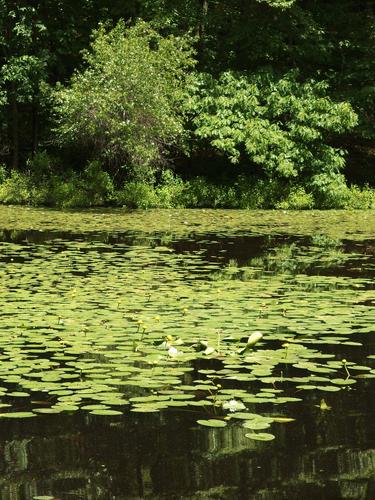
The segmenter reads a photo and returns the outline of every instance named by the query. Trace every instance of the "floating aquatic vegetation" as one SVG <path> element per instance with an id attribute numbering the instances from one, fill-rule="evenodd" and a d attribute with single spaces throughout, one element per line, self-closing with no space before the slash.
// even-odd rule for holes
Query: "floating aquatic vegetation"
<path id="1" fill-rule="evenodd" d="M 183 246 L 182 238 L 187 228 L 178 219 L 174 236 L 169 238 L 170 248 L 160 244 L 161 234 L 152 236 L 150 229 L 164 228 L 169 212 L 157 211 L 143 240 L 113 242 L 85 235 L 85 231 L 123 230 L 125 222 L 132 230 L 138 215 L 119 214 L 119 220 L 105 213 L 101 219 L 86 211 L 81 218 L 88 224 L 82 235 L 59 240 L 56 236 L 34 243 L 25 240 L 0 242 L 1 258 L 5 264 L 0 269 L 1 297 L 0 340 L 0 417 L 19 418 L 65 412 L 84 411 L 98 417 L 121 416 L 126 413 L 150 413 L 179 409 L 199 412 L 198 424 L 211 427 L 238 425 L 254 431 L 246 436 L 256 440 L 273 440 L 272 434 L 260 433 L 275 422 L 288 423 L 297 415 L 297 405 L 308 391 L 328 393 L 354 389 L 363 378 L 374 378 L 373 355 L 369 355 L 368 366 L 351 361 L 351 355 L 361 348 L 364 335 L 374 332 L 373 284 L 368 277 L 341 276 L 312 272 L 318 265 L 325 270 L 341 262 L 362 263 L 371 269 L 371 255 L 344 251 L 339 241 L 321 237 L 305 242 L 303 247 L 282 245 L 281 249 L 264 247 L 265 254 L 243 266 L 227 263 L 225 252 L 211 258 L 200 248 L 176 250 L 172 244 Z M 22 208 L 20 220 L 11 222 L 21 229 L 36 216 L 34 227 L 58 230 L 56 224 L 65 222 L 68 230 L 82 231 L 81 220 L 74 214 L 45 211 L 45 222 L 38 211 L 25 212 Z M 189 231 L 199 233 L 207 230 L 210 221 L 219 229 L 217 212 L 200 212 L 205 221 L 198 222 L 195 212 L 183 211 L 177 217 L 187 217 Z M 295 228 L 309 217 L 297 215 L 298 223 L 283 213 L 274 228 L 266 226 L 272 215 L 264 212 L 265 233 L 279 232 L 285 223 Z M 237 235 L 236 215 L 228 211 L 220 235 Z M 247 221 L 260 232 L 260 221 L 249 213 L 238 212 L 238 227 L 242 229 Z M 346 213 L 345 234 L 359 236 Z M 287 408 L 285 416 L 274 417 L 281 404 Z M 149 221 L 150 215 L 140 213 L 138 223 Z M 219 234 L 211 234 L 207 241 L 218 241 Z M 278 262 L 285 261 L 283 265 L 272 265 L 275 254 Z M 310 222 L 318 223 L 312 213 Z"/>
<path id="2" fill-rule="evenodd" d="M 374 238 L 375 230 L 374 210 L 343 211 L 339 210 L 319 211 L 229 210 L 166 209 L 142 210 L 102 209 L 69 211 L 0 206 L 0 228 L 6 231 L 8 235 L 17 231 L 45 232 L 49 235 L 53 232 L 73 233 L 77 235 L 94 235 L 97 239 L 100 232 L 108 236 L 122 232 L 142 232 L 142 243 L 148 242 L 148 236 L 157 233 L 163 235 L 164 244 L 169 244 L 175 236 L 208 235 L 211 242 L 213 235 L 234 235 L 244 233 L 257 235 L 268 234 L 308 235 L 317 238 L 313 243 L 343 239 L 362 240 Z"/>
<path id="3" fill-rule="evenodd" d="M 267 433 L 248 433 L 244 435 L 250 439 L 261 441 L 271 441 L 276 438 L 275 437 L 273 434 Z"/>
<path id="4" fill-rule="evenodd" d="M 210 419 L 206 420 L 198 420 L 197 423 L 203 426 L 212 427 L 224 427 L 228 424 L 226 422 L 222 420 L 213 419 Z"/>

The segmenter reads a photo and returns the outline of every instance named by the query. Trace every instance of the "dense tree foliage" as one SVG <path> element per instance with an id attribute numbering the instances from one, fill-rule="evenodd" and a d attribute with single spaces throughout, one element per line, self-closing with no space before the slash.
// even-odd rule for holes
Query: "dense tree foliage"
<path id="1" fill-rule="evenodd" d="M 202 75 L 202 85 L 198 87 L 190 103 L 194 126 L 194 134 L 198 137 L 208 139 L 211 145 L 227 154 L 231 162 L 238 163 L 242 150 L 252 162 L 263 165 L 269 176 L 295 177 L 309 173 L 313 176 L 325 172 L 338 173 L 343 165 L 343 151 L 325 143 L 328 133 L 342 133 L 356 125 L 357 118 L 350 105 L 345 102 L 334 103 L 326 94 L 326 85 L 322 82 L 309 81 L 300 83 L 294 71 L 280 78 L 276 77 L 270 72 L 239 76 L 226 72 L 217 79 L 213 79 L 211 75 Z"/>
<path id="2" fill-rule="evenodd" d="M 0 135 L 1 144 L 0 151 L 0 159 L 15 168 L 22 167 L 27 157 L 33 154 L 38 149 L 54 142 L 51 134 L 53 104 L 50 97 L 51 86 L 60 81 L 66 82 L 76 67 L 80 65 L 82 60 L 81 51 L 88 46 L 92 30 L 102 21 L 110 21 L 122 16 L 129 17 L 135 14 L 135 6 L 131 1 L 127 2 L 127 9 L 118 7 L 123 2 L 104 0 L 82 0 L 78 2 L 67 0 L 43 0 L 36 2 L 28 0 L 0 0 L 0 114 L 1 118 Z"/>
<path id="3" fill-rule="evenodd" d="M 81 73 L 76 73 L 73 77 L 70 86 L 57 92 L 57 113 L 59 117 L 58 135 L 62 142 L 78 143 L 87 147 L 96 158 L 105 159 L 109 165 L 127 165 L 138 174 L 148 172 L 150 167 L 164 163 L 167 152 L 174 146 L 183 143 L 184 129 L 182 104 L 187 98 L 186 86 L 190 68 L 194 65 L 192 50 L 185 38 L 161 37 L 144 22 L 139 22 L 128 30 L 122 21 L 109 34 L 102 28 L 97 31 L 90 51 L 85 54 L 86 69 Z"/>
<path id="4" fill-rule="evenodd" d="M 207 162 L 215 166 L 214 177 L 242 175 L 246 172 L 256 178 L 301 186 L 324 206 L 348 181 L 375 184 L 375 36 L 375 9 L 373 1 L 273 0 L 132 0 L 127 2 L 103 0 L 61 1 L 0 0 L 0 162 L 6 165 L 8 172 L 34 168 L 33 156 L 46 150 L 55 160 L 47 161 L 49 169 L 63 171 L 66 164 L 83 173 L 88 161 L 99 160 L 108 172 L 122 172 L 117 177 L 122 183 L 130 173 L 150 174 L 163 165 L 170 165 L 183 177 L 194 175 L 194 165 Z"/>

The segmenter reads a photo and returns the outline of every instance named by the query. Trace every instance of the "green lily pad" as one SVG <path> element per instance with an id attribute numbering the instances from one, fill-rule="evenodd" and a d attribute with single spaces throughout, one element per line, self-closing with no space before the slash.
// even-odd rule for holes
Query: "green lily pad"
<path id="1" fill-rule="evenodd" d="M 337 378 L 333 379 L 330 381 L 334 384 L 347 386 L 345 385 L 352 385 L 356 383 L 356 380 L 352 379 L 348 379 Z"/>
<path id="2" fill-rule="evenodd" d="M 222 420 L 213 419 L 209 419 L 207 420 L 197 420 L 197 423 L 203 426 L 209 427 L 213 427 L 217 428 L 220 427 L 224 427 L 228 424 L 226 422 Z"/>
<path id="3" fill-rule="evenodd" d="M 99 404 L 94 404 L 90 405 L 86 405 L 81 407 L 82 410 L 101 410 L 106 409 L 104 410 L 110 409 L 107 405 Z"/>
<path id="4" fill-rule="evenodd" d="M 28 397 L 31 395 L 28 393 L 19 391 L 15 391 L 13 392 L 9 392 L 8 391 L 7 396 L 16 397 Z"/>
<path id="5" fill-rule="evenodd" d="M 328 392 L 337 392 L 341 390 L 341 388 L 340 387 L 332 386 L 317 386 L 316 389 L 321 391 Z"/>
<path id="6" fill-rule="evenodd" d="M 124 414 L 120 411 L 108 409 L 96 409 L 90 411 L 90 414 L 94 415 L 107 416 L 115 416 L 122 415 Z"/>
<path id="7" fill-rule="evenodd" d="M 18 419 L 35 417 L 36 416 L 34 413 L 30 412 L 10 412 L 8 413 L 0 413 L 0 418 L 11 418 Z"/>
<path id="8" fill-rule="evenodd" d="M 62 410 L 58 408 L 54 407 L 52 408 L 37 408 L 33 409 L 33 413 L 46 414 L 57 414 L 61 413 Z"/>
<path id="9" fill-rule="evenodd" d="M 255 430 L 262 430 L 266 429 L 270 427 L 270 424 L 261 420 L 253 419 L 255 420 L 246 421 L 243 423 L 243 427 L 248 429 Z"/>
<path id="10" fill-rule="evenodd" d="M 130 409 L 131 413 L 168 412 L 178 409 L 226 411 L 226 419 L 245 420 L 255 430 L 272 422 L 252 412 L 255 404 L 262 411 L 275 411 L 275 405 L 283 404 L 287 411 L 305 398 L 307 392 L 337 392 L 354 383 L 364 386 L 362 379 L 375 377 L 373 354 L 367 360 L 369 367 L 341 359 L 363 351 L 357 339 L 374 331 L 373 284 L 368 272 L 374 269 L 371 255 L 341 244 L 339 234 L 355 239 L 360 247 L 364 237 L 356 216 L 349 213 L 303 213 L 263 212 L 259 218 L 251 212 L 189 211 L 102 214 L 10 208 L 0 206 L 0 220 L 8 232 L 1 248 L 4 259 L 0 272 L 2 290 L 0 328 L 0 394 L 11 406 L 0 405 L 15 414 L 22 398 L 36 407 L 34 413 L 62 412 Z M 236 246 L 236 238 L 243 232 L 270 236 L 258 249 L 257 256 L 245 264 L 229 261 L 231 249 L 225 243 L 216 257 L 205 250 L 215 240 L 215 248 L 229 237 L 230 246 Z M 35 244 L 32 235 L 24 245 L 25 234 L 16 231 L 26 227 L 48 231 L 48 239 Z M 126 243 L 112 244 L 111 234 L 123 232 L 125 228 L 133 232 Z M 192 239 L 194 250 L 177 251 L 174 245 L 182 237 Z M 365 232 L 373 238 L 375 227 L 374 217 L 367 214 Z M 282 235 L 305 235 L 298 243 L 285 240 Z M 68 232 L 62 239 L 54 236 L 61 226 Z M 234 424 L 232 430 L 238 433 L 242 426 Z M 317 225 L 325 234 L 316 235 Z M 351 374 L 346 379 L 345 366 Z M 10 261 L 15 257 L 25 262 Z M 80 235 L 71 239 L 69 233 Z"/>
<path id="11" fill-rule="evenodd" d="M 246 437 L 253 440 L 264 441 L 271 441 L 275 439 L 275 437 L 273 434 L 267 433 L 248 433 L 244 435 Z"/>

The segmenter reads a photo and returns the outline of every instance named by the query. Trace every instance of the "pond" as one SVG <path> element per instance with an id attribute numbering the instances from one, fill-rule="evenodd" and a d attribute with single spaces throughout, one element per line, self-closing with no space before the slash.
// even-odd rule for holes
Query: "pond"
<path id="1" fill-rule="evenodd" d="M 0 498 L 5 500 L 42 499 L 242 499 L 270 500 L 311 498 L 332 499 L 375 499 L 375 285 L 375 211 L 321 212 L 202 210 L 157 210 L 128 212 L 120 210 L 57 211 L 0 206 L 0 443 Z"/>

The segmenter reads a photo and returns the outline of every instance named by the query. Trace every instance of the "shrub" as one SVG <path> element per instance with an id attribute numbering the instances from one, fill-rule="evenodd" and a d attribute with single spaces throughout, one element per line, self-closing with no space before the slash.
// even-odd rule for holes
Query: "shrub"
<path id="1" fill-rule="evenodd" d="M 181 178 L 173 174 L 171 170 L 164 170 L 161 175 L 160 181 L 157 186 L 155 193 L 157 197 L 158 201 L 158 206 L 165 208 L 176 208 L 185 206 L 184 199 L 185 182 Z"/>
<path id="2" fill-rule="evenodd" d="M 116 203 L 121 206 L 129 208 L 139 208 L 143 209 L 154 208 L 158 206 L 158 202 L 154 187 L 150 184 L 138 181 L 130 181 L 125 184 L 121 190 L 116 193 Z"/>
<path id="3" fill-rule="evenodd" d="M 304 184 L 310 190 L 309 182 L 317 194 L 322 188 L 321 199 L 327 205 L 338 202 L 336 186 L 341 178 L 339 173 L 345 165 L 344 151 L 330 145 L 332 137 L 352 129 L 357 123 L 357 116 L 348 102 L 334 102 L 327 94 L 328 85 L 324 82 L 312 80 L 303 81 L 295 70 L 281 76 L 270 70 L 266 70 L 249 75 L 232 72 L 225 72 L 216 79 L 208 74 L 200 74 L 187 106 L 191 116 L 194 137 L 198 140 L 227 156 L 232 163 L 248 161 L 250 166 L 255 164 L 261 166 L 271 182 L 276 181 L 303 179 Z M 330 200 L 328 191 L 331 187 L 334 191 Z"/>
<path id="4" fill-rule="evenodd" d="M 348 189 L 346 205 L 345 208 L 354 209 L 375 209 L 375 189 L 370 187 L 367 185 L 362 188 L 356 186 L 352 186 Z"/>
<path id="5" fill-rule="evenodd" d="M 189 39 L 170 36 L 163 38 L 146 23 L 139 20 L 133 27 L 126 27 L 122 21 L 109 33 L 102 27 L 96 31 L 90 51 L 85 53 L 86 70 L 74 75 L 70 87 L 58 89 L 56 93 L 56 109 L 58 116 L 57 136 L 61 143 L 69 143 L 89 148 L 93 157 L 107 160 L 112 165 L 129 165 L 138 181 L 148 179 L 150 169 L 163 163 L 170 148 L 182 146 L 184 133 L 182 105 L 186 91 L 186 80 L 189 76 L 188 69 L 194 65 Z"/>
<path id="6" fill-rule="evenodd" d="M 53 174 L 54 169 L 55 165 L 55 161 L 45 150 L 41 150 L 36 152 L 32 157 L 28 159 L 26 163 L 30 175 L 37 181 L 46 180 L 50 178 Z"/>
<path id="7" fill-rule="evenodd" d="M 7 170 L 5 165 L 1 164 L 0 165 L 0 184 L 4 182 L 7 177 Z"/>
<path id="8" fill-rule="evenodd" d="M 81 174 L 72 171 L 66 172 L 62 175 L 52 174 L 47 174 L 44 168 L 47 164 L 45 155 L 42 164 L 39 157 L 28 162 L 29 170 L 25 172 L 12 171 L 0 184 L 0 202 L 6 204 L 19 204 L 23 205 L 69 207 L 87 207 L 104 205 L 112 200 L 114 190 L 113 183 L 108 173 L 104 172 L 98 162 L 90 162 Z M 42 168 L 36 168 L 34 161 L 38 163 Z"/>
<path id="9" fill-rule="evenodd" d="M 334 174 L 321 173 L 313 176 L 309 185 L 310 190 L 314 197 L 316 206 L 322 209 L 345 208 L 348 200 L 348 188 L 344 176 L 338 173 Z"/>
<path id="10" fill-rule="evenodd" d="M 302 210 L 307 209 L 311 209 L 314 207 L 315 201 L 312 193 L 307 193 L 304 187 L 300 186 L 296 186 L 291 189 L 289 193 L 284 200 L 275 203 L 275 208 L 283 209 Z"/>
<path id="11" fill-rule="evenodd" d="M 185 184 L 183 180 L 176 176 L 169 170 L 166 170 L 162 172 L 159 183 L 155 184 L 138 181 L 128 181 L 116 195 L 116 203 L 130 208 L 176 208 L 185 206 L 184 192 L 185 188 Z"/>
<path id="12" fill-rule="evenodd" d="M 31 203 L 31 181 L 29 176 L 23 173 L 13 170 L 3 181 L 0 185 L 0 202 L 6 204 L 15 204 L 26 205 Z"/>
<path id="13" fill-rule="evenodd" d="M 13 171 L 8 175 L 4 169 L 0 171 L 3 180 L 0 184 L 0 203 L 31 205 L 38 206 L 42 205 L 66 208 L 99 206 L 108 204 L 138 209 L 161 208 L 229 208 L 252 209 L 291 209 L 295 210 L 319 208 L 375 209 L 375 189 L 366 186 L 362 188 L 355 186 L 348 187 L 338 184 L 335 188 L 329 185 L 326 195 L 321 188 L 317 197 L 303 186 L 298 186 L 279 180 L 272 180 L 241 176 L 231 181 L 226 180 L 219 184 L 212 183 L 203 177 L 197 177 L 190 180 L 183 180 L 170 171 L 163 171 L 157 184 L 138 181 L 128 181 L 120 190 L 115 190 L 112 180 L 98 162 L 90 162 L 82 173 L 71 171 L 59 175 L 53 174 L 48 177 L 36 171 L 19 172 Z"/>

